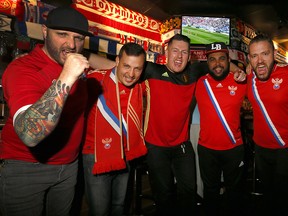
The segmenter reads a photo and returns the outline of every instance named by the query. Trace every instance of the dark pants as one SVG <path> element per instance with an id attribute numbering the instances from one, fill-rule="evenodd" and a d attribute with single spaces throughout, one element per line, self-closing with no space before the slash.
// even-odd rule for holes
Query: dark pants
<path id="1" fill-rule="evenodd" d="M 259 146 L 255 145 L 255 157 L 256 169 L 262 186 L 264 199 L 264 204 L 261 209 L 263 210 L 262 215 L 268 215 L 279 216 L 288 215 L 288 149 L 271 149 L 263 148 Z"/>
<path id="2" fill-rule="evenodd" d="M 175 147 L 161 147 L 146 143 L 148 149 L 147 160 L 148 170 L 152 192 L 155 200 L 157 211 L 157 216 L 180 215 L 195 215 L 196 207 L 196 184 L 195 161 L 195 154 L 191 142 L 188 141 Z"/>
<path id="3" fill-rule="evenodd" d="M 214 150 L 198 145 L 199 163 L 201 177 L 203 181 L 204 189 L 204 204 L 207 215 L 227 215 L 242 215 L 241 211 L 243 203 L 244 195 L 242 194 L 243 188 L 244 158 L 244 149 L 243 145 L 234 148 L 230 150 L 221 151 L 217 150 Z M 225 191 L 222 197 L 219 190 L 223 187 Z M 223 173 L 223 185 L 221 178 Z M 225 205 L 221 208 L 222 202 Z M 224 199 L 224 202 L 221 201 Z"/>
<path id="4" fill-rule="evenodd" d="M 0 207 L 2 216 L 40 216 L 44 215 L 49 216 L 68 216 L 74 196 L 77 175 L 78 161 L 65 165 L 51 165 L 13 160 L 5 160 L 0 167 Z"/>

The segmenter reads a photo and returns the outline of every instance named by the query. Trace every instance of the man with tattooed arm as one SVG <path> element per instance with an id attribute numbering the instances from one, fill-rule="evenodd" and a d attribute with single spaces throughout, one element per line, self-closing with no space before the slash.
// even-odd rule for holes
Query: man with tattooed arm
<path id="1" fill-rule="evenodd" d="M 38 216 L 42 215 L 51 216 L 63 216 L 68 215 L 74 195 L 74 189 L 76 182 L 78 164 L 77 160 L 84 126 L 84 113 L 87 97 L 86 81 L 79 78 L 85 69 L 89 67 L 88 60 L 81 54 L 83 49 L 85 37 L 93 35 L 88 32 L 88 21 L 82 14 L 69 7 L 59 7 L 49 12 L 46 23 L 42 27 L 44 45 L 38 45 L 28 54 L 13 61 L 7 68 L 2 77 L 2 83 L 6 100 L 10 111 L 8 119 L 2 131 L 2 142 L 0 146 L 0 212 L 4 216 Z"/>

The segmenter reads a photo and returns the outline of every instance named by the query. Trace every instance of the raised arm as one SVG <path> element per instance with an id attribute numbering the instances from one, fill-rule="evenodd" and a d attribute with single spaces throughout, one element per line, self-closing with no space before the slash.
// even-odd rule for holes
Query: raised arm
<path id="1" fill-rule="evenodd" d="M 68 56 L 66 60 L 62 71 L 58 79 L 53 81 L 52 85 L 50 87 L 39 100 L 32 105 L 27 109 L 19 113 L 16 117 L 14 123 L 14 127 L 16 132 L 21 140 L 29 147 L 34 147 L 50 134 L 56 127 L 63 109 L 65 103 L 72 86 L 82 73 L 85 69 L 89 67 L 88 61 L 84 56 L 79 54 L 73 53 Z"/>
<path id="2" fill-rule="evenodd" d="M 115 67 L 116 64 L 115 61 L 110 60 L 104 57 L 97 54 L 91 53 L 90 53 L 88 57 L 89 62 L 90 66 L 94 69 L 109 69 Z"/>

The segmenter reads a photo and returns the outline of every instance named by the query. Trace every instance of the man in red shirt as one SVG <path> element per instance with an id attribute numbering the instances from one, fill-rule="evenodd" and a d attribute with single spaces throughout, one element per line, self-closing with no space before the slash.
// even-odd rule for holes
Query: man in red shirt
<path id="1" fill-rule="evenodd" d="M 252 105 L 253 109 L 253 129 L 254 127 L 253 139 L 255 143 L 255 156 L 256 170 L 263 188 L 264 204 L 261 208 L 262 212 L 261 215 L 271 215 L 280 216 L 287 215 L 288 209 L 288 155 L 287 151 L 288 139 L 288 86 L 286 82 L 288 79 L 288 66 L 279 64 L 275 61 L 277 52 L 271 39 L 265 35 L 258 35 L 250 41 L 248 52 L 249 50 L 248 58 L 253 70 L 248 77 L 248 98 Z"/>
<path id="2" fill-rule="evenodd" d="M 128 43 L 123 45 L 116 60 L 116 67 L 106 71 L 94 71 L 87 76 L 88 87 L 89 89 L 87 126 L 83 148 L 83 160 L 86 195 L 89 207 L 89 211 L 90 215 L 99 216 L 109 215 L 118 216 L 123 216 L 124 205 L 130 168 L 129 163 L 130 161 L 146 154 L 147 152 L 144 140 L 143 129 L 143 94 L 145 90 L 144 84 L 138 82 L 143 70 L 146 57 L 145 50 L 139 45 L 135 43 Z"/>
<path id="3" fill-rule="evenodd" d="M 2 80 L 4 95 L 9 107 L 9 116 L 2 132 L 2 142 L 0 148 L 1 167 L 0 172 L 0 207 L 2 215 L 17 216 L 29 216 L 33 215 L 60 216 L 68 215 L 74 195 L 78 165 L 77 159 L 84 126 L 84 111 L 86 107 L 87 95 L 86 81 L 78 78 L 89 65 L 88 60 L 81 54 L 84 44 L 85 36 L 93 35 L 88 30 L 88 21 L 81 13 L 69 7 L 60 7 L 50 11 L 45 24 L 41 27 L 44 39 L 44 45 L 38 45 L 28 55 L 18 58 L 9 65 L 4 73 Z"/>
<path id="4" fill-rule="evenodd" d="M 246 93 L 246 83 L 242 82 L 236 82 L 233 77 L 233 73 L 230 72 L 230 66 L 229 52 L 225 43 L 216 43 L 208 44 L 206 50 L 208 69 L 208 74 L 200 78 L 197 82 L 195 94 L 200 114 L 200 131 L 198 145 L 199 164 L 201 177 L 203 181 L 204 189 L 204 205 L 207 215 L 237 215 L 241 215 L 241 205 L 242 180 L 244 168 L 244 148 L 240 128 L 240 109 Z M 221 208 L 221 203 L 220 190 L 222 186 L 221 179 L 223 173 L 225 191 L 223 195 L 225 200 L 224 209 Z"/>

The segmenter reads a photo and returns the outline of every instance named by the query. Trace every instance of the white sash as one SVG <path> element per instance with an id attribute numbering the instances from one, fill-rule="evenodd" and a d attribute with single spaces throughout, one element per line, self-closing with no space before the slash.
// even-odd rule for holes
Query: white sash
<path id="1" fill-rule="evenodd" d="M 205 79 L 204 82 L 204 86 L 205 86 L 212 103 L 221 122 L 224 128 L 233 144 L 236 144 L 236 140 L 229 126 L 223 113 L 215 96 L 207 79 Z M 201 116 L 200 117 L 201 119 Z"/>
<path id="2" fill-rule="evenodd" d="M 273 123 L 262 101 L 258 93 L 257 87 L 256 84 L 256 76 L 253 72 L 252 87 L 252 89 L 253 95 L 261 110 L 265 120 L 268 125 L 271 132 L 278 143 L 279 145 L 284 146 L 285 146 L 285 142 L 284 141 L 281 137 L 279 133 Z"/>

